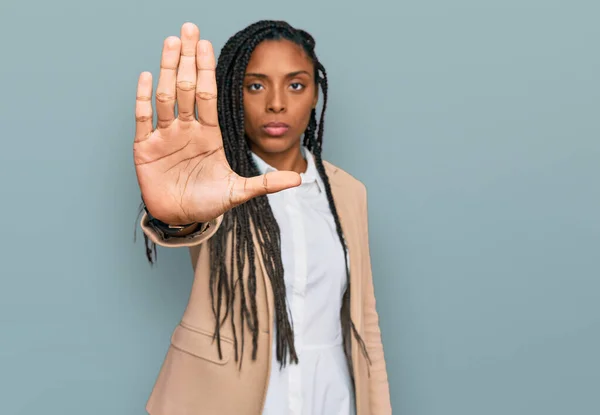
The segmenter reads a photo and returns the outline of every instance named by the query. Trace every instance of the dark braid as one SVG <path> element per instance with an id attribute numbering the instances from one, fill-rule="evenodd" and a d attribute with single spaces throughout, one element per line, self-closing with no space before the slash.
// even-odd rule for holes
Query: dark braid
<path id="1" fill-rule="evenodd" d="M 236 295 L 240 295 L 241 350 L 244 350 L 244 323 L 252 334 L 252 360 L 256 359 L 258 339 L 258 320 L 256 298 L 255 248 L 259 248 L 272 286 L 275 306 L 276 341 L 276 356 L 282 367 L 289 361 L 297 364 L 298 358 L 294 345 L 294 331 L 287 312 L 286 293 L 280 243 L 280 230 L 266 196 L 260 196 L 234 208 L 224 214 L 222 225 L 210 241 L 210 282 L 211 296 L 215 318 L 215 336 L 221 358 L 220 328 L 229 316 L 233 331 L 236 361 L 243 362 L 238 353 L 238 341 L 233 310 Z M 217 106 L 225 153 L 232 170 L 244 177 L 256 176 L 260 174 L 253 160 L 244 127 L 243 82 L 247 65 L 256 46 L 266 40 L 287 39 L 301 46 L 315 65 L 315 82 L 322 87 L 324 97 L 318 127 L 314 108 L 302 141 L 314 156 L 317 169 L 325 185 L 326 194 L 342 247 L 346 246 L 339 218 L 322 158 L 323 132 L 328 90 L 326 70 L 315 55 L 315 39 L 305 31 L 297 29 L 282 21 L 263 20 L 255 23 L 238 32 L 228 40 L 222 49 L 218 60 L 216 74 L 218 93 Z M 346 265 L 347 287 L 343 297 L 340 313 L 345 353 L 351 370 L 352 369 L 350 331 L 356 337 L 366 358 L 370 362 L 366 348 L 350 317 L 350 273 Z M 232 248 L 232 255 L 229 259 L 230 274 L 228 276 L 225 255 L 228 242 Z M 247 293 L 243 274 L 244 266 L 248 266 Z M 254 228 L 258 246 L 252 239 L 252 228 Z M 222 304 L 226 304 L 225 316 L 221 317 Z M 147 250 L 147 256 L 151 262 L 151 250 Z M 344 248 L 344 256 L 347 265 L 347 250 Z"/>
<path id="2" fill-rule="evenodd" d="M 315 59 L 316 70 L 323 74 L 318 74 L 318 79 L 323 91 L 323 102 L 317 136 L 315 139 L 316 119 L 316 110 L 312 111 L 308 127 L 305 133 L 304 140 L 305 146 L 314 154 L 316 167 L 325 185 L 326 193 L 330 208 L 342 246 L 346 247 L 345 240 L 328 178 L 324 166 L 321 152 L 322 148 L 324 129 L 324 114 L 327 106 L 328 86 L 326 70 L 322 64 Z M 344 348 L 351 374 L 353 373 L 352 368 L 350 330 L 352 330 L 361 347 L 361 349 L 370 365 L 371 361 L 369 355 L 363 340 L 359 334 L 350 316 L 350 275 L 348 266 L 346 266 L 347 286 L 342 299 L 342 307 L 340 311 Z M 348 254 L 347 249 L 344 249 L 344 257 L 347 265 L 348 260 Z"/>

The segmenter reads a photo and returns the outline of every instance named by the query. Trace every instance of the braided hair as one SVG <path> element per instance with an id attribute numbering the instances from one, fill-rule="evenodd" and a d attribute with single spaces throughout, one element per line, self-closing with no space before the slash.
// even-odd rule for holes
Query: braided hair
<path id="1" fill-rule="evenodd" d="M 213 312 L 215 316 L 215 329 L 214 333 L 221 358 L 220 330 L 228 316 L 233 329 L 235 358 L 241 365 L 233 304 L 238 294 L 241 301 L 240 324 L 247 326 L 252 335 L 252 359 L 256 360 L 258 339 L 258 320 L 256 298 L 256 272 L 255 265 L 256 249 L 259 249 L 273 290 L 276 331 L 276 356 L 282 368 L 287 362 L 298 363 L 298 357 L 294 344 L 294 331 L 288 315 L 286 304 L 286 292 L 280 242 L 280 230 L 266 196 L 259 196 L 226 212 L 219 230 L 209 239 L 210 253 L 210 284 Z M 287 39 L 301 46 L 314 65 L 314 80 L 323 90 L 323 102 L 318 126 L 316 112 L 313 108 L 302 142 L 314 156 L 317 169 L 325 185 L 326 194 L 342 246 L 346 246 L 339 218 L 322 158 L 324 119 L 327 103 L 328 84 L 326 70 L 315 54 L 315 39 L 304 30 L 294 28 L 285 21 L 262 20 L 248 26 L 231 37 L 221 50 L 216 69 L 218 115 L 226 157 L 232 170 L 244 178 L 260 175 L 252 156 L 244 126 L 243 85 L 245 71 L 253 51 L 262 41 Z M 350 332 L 356 337 L 366 358 L 370 362 L 366 348 L 351 319 L 350 312 L 350 279 L 348 266 L 346 265 L 347 286 L 343 296 L 340 314 L 345 354 L 350 368 L 352 369 Z M 232 257 L 226 258 L 227 243 L 232 247 Z M 251 227 L 255 230 L 258 246 L 253 243 Z M 243 284 L 245 268 L 248 268 L 247 287 Z M 241 334 L 241 350 L 244 350 L 244 331 L 242 327 Z M 147 257 L 151 261 L 152 250 L 146 244 Z M 347 250 L 343 249 L 347 265 Z M 225 315 L 221 315 L 225 303 Z M 231 271 L 228 276 L 227 264 Z"/>

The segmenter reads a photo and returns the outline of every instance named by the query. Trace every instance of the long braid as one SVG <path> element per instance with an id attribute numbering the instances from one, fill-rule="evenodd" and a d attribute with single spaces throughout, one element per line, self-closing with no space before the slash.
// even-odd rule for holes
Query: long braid
<path id="1" fill-rule="evenodd" d="M 320 176 L 324 184 L 329 205 L 334 221 L 337 233 L 341 243 L 344 248 L 344 256 L 346 267 L 347 286 L 342 298 L 342 306 L 340 312 L 344 349 L 351 375 L 353 375 L 351 353 L 351 349 L 350 332 L 351 330 L 361 346 L 361 350 L 369 363 L 371 363 L 365 343 L 359 334 L 351 318 L 350 311 L 350 294 L 351 290 L 350 278 L 350 274 L 348 266 L 348 252 L 339 217 L 331 189 L 330 183 L 324 167 L 321 150 L 322 148 L 324 129 L 324 115 L 327 107 L 328 87 L 326 70 L 321 63 L 317 61 L 316 66 L 321 73 L 318 78 L 320 84 L 323 91 L 323 101 L 318 131 L 316 125 L 316 110 L 312 111 L 308 129 L 305 135 L 305 143 L 309 149 L 315 155 L 315 163 Z M 315 129 L 317 132 L 317 137 L 315 137 Z"/>
<path id="2" fill-rule="evenodd" d="M 282 367 L 288 362 L 297 363 L 298 359 L 294 344 L 294 331 L 288 315 L 281 249 L 280 230 L 266 196 L 260 196 L 236 207 L 225 213 L 221 227 L 209 241 L 210 249 L 210 277 L 209 281 L 215 324 L 214 337 L 217 341 L 219 356 L 222 357 L 220 331 L 225 319 L 229 316 L 233 332 L 236 361 L 242 362 L 243 356 L 238 355 L 238 340 L 233 310 L 237 294 L 240 295 L 241 350 L 244 351 L 244 323 L 252 334 L 252 359 L 256 360 L 258 341 L 258 319 L 256 299 L 256 248 L 260 249 L 265 268 L 272 285 L 275 310 L 276 340 L 276 356 Z M 315 41 L 311 35 L 282 21 L 264 20 L 255 23 L 238 32 L 229 39 L 222 49 L 218 60 L 216 72 L 218 95 L 217 106 L 225 153 L 232 170 L 244 177 L 260 175 L 253 158 L 244 129 L 243 84 L 246 67 L 256 46 L 265 40 L 287 39 L 301 46 L 315 65 L 315 80 L 322 88 L 324 97 L 318 127 L 314 108 L 304 135 L 303 144 L 313 153 L 317 169 L 325 185 L 326 194 L 341 244 L 346 246 L 341 225 L 322 158 L 322 148 L 328 87 L 326 70 L 315 55 Z M 350 318 L 350 279 L 347 252 L 344 248 L 346 264 L 347 287 L 344 293 L 340 313 L 345 353 L 351 369 L 350 331 L 357 339 L 369 363 L 367 348 Z M 145 237 L 147 258 L 152 262 L 151 254 L 156 245 L 149 246 Z M 244 267 L 248 265 L 247 292 L 244 283 Z M 226 249 L 229 241 L 231 247 L 232 257 L 226 259 Z M 258 247 L 252 239 L 252 227 L 255 231 Z M 226 314 L 221 318 L 223 304 Z M 230 269 L 228 274 L 226 263 Z"/>

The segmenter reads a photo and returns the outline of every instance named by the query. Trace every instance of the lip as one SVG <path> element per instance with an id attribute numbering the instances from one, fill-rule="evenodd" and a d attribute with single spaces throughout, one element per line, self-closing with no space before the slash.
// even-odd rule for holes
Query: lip
<path id="1" fill-rule="evenodd" d="M 282 136 L 288 131 L 290 127 L 288 124 L 281 122 L 269 122 L 263 126 L 263 129 L 267 135 L 274 137 L 278 137 Z"/>

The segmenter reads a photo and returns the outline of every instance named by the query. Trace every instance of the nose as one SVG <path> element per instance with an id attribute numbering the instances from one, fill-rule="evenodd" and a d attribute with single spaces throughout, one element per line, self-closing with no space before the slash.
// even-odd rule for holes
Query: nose
<path id="1" fill-rule="evenodd" d="M 274 113 L 278 114 L 286 111 L 285 94 L 277 89 L 279 88 L 274 88 L 269 95 L 267 102 L 267 112 Z"/>

